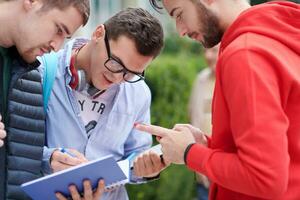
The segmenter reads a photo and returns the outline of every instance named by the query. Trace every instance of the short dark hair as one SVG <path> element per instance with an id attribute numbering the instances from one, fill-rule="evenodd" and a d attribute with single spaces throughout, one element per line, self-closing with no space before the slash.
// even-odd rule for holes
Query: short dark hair
<path id="1" fill-rule="evenodd" d="M 78 10 L 78 11 L 81 15 L 83 19 L 83 24 L 84 26 L 87 22 L 89 18 L 90 14 L 90 0 L 42 0 L 43 4 L 41 10 L 46 11 L 53 8 L 56 8 L 60 10 L 63 10 L 67 8 L 72 6 Z"/>
<path id="2" fill-rule="evenodd" d="M 164 41 L 163 34 L 163 29 L 159 21 L 147 11 L 141 8 L 128 8 L 119 12 L 109 19 L 104 23 L 106 29 L 106 33 L 109 39 L 116 40 L 121 36 L 125 36 L 133 40 L 139 53 L 144 56 L 152 56 L 156 57 L 160 52 L 163 46 Z"/>

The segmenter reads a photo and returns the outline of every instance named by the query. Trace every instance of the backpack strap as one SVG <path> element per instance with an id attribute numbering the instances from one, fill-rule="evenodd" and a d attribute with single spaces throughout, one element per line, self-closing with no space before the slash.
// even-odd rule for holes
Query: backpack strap
<path id="1" fill-rule="evenodd" d="M 43 86 L 43 95 L 44 105 L 44 109 L 47 110 L 48 102 L 52 90 L 53 84 L 55 79 L 58 66 L 58 53 L 52 52 L 48 54 L 46 54 L 42 57 L 40 57 L 44 67 Z"/>

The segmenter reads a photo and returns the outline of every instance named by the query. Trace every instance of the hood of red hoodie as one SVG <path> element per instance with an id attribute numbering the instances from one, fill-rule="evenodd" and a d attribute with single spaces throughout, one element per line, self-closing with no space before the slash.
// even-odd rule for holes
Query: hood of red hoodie
<path id="1" fill-rule="evenodd" d="M 247 33 L 255 33 L 266 36 L 270 38 L 273 38 L 278 41 L 287 46 L 299 55 L 300 55 L 300 5 L 295 3 L 287 2 L 271 2 L 251 7 L 253 8 L 248 9 L 241 14 L 226 31 L 223 36 L 221 46 L 221 52 L 234 40 L 241 35 Z"/>

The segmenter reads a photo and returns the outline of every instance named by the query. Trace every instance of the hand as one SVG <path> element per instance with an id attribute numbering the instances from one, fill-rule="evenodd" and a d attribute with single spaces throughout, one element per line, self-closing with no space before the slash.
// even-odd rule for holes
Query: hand
<path id="1" fill-rule="evenodd" d="M 162 150 L 164 159 L 165 162 L 170 163 L 180 164 L 184 164 L 184 153 L 188 145 L 196 142 L 194 137 L 190 130 L 186 127 L 182 127 L 180 131 L 177 131 L 157 126 L 151 125 L 140 124 L 136 124 L 135 128 L 141 131 L 147 132 L 153 135 L 160 137 L 159 142 L 162 146 Z"/>
<path id="2" fill-rule="evenodd" d="M 77 157 L 74 157 L 66 153 L 64 153 L 59 150 L 55 150 L 52 154 L 50 164 L 54 172 L 60 171 L 80 164 L 88 161 L 84 156 L 83 154 L 74 149 L 68 149 L 69 152 L 76 156 Z"/>
<path id="3" fill-rule="evenodd" d="M 133 167 L 134 167 L 134 173 L 136 176 L 149 178 L 157 176 L 162 170 L 166 168 L 169 164 L 167 164 L 161 159 L 160 155 L 157 154 L 153 152 L 149 151 L 150 152 L 146 152 L 141 155 L 140 155 L 135 159 Z"/>
<path id="4" fill-rule="evenodd" d="M 98 186 L 95 192 L 93 192 L 90 181 L 88 180 L 83 181 L 84 193 L 83 197 L 81 197 L 75 185 L 73 185 L 69 186 L 69 190 L 72 198 L 74 200 L 99 200 L 102 195 L 104 191 L 105 185 L 103 180 L 101 180 L 98 182 Z M 67 198 L 60 193 L 59 192 L 55 194 L 58 200 L 67 200 Z"/>
<path id="5" fill-rule="evenodd" d="M 0 114 L 0 146 L 1 148 L 4 144 L 4 138 L 6 137 L 6 133 L 4 123 L 2 123 L 1 119 L 2 121 L 2 117 Z"/>
<path id="6" fill-rule="evenodd" d="M 182 129 L 184 128 L 188 128 L 190 130 L 194 137 L 197 143 L 201 144 L 207 147 L 207 137 L 206 139 L 205 135 L 200 129 L 193 126 L 189 124 L 176 124 L 173 128 L 173 130 L 180 131 L 184 130 Z"/>

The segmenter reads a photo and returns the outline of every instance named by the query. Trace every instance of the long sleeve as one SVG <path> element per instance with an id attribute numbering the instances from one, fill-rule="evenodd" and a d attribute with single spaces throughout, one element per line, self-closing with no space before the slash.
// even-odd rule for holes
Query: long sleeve
<path id="1" fill-rule="evenodd" d="M 136 156 L 140 153 L 150 148 L 152 144 L 152 137 L 149 133 L 144 133 L 136 129 L 132 128 L 131 132 L 124 145 L 125 157 L 128 157 L 130 154 L 135 153 L 135 157 Z M 145 87 L 144 96 L 144 98 L 139 98 L 141 99 L 139 101 L 143 100 L 141 108 L 138 114 L 137 115 L 136 122 L 142 123 L 145 124 L 150 124 L 150 111 L 151 99 L 151 95 L 150 91 L 148 87 Z M 142 177 L 138 177 L 134 176 L 133 172 L 131 169 L 130 178 L 130 182 L 136 184 L 143 183 L 147 181 L 148 180 Z M 135 158 L 130 159 L 133 161 L 134 159 Z"/>
<path id="2" fill-rule="evenodd" d="M 46 174 L 51 174 L 53 171 L 50 164 L 50 159 L 54 151 L 58 149 L 56 148 L 49 148 L 46 146 L 44 146 L 43 151 L 42 168 L 43 173 Z"/>
<path id="3" fill-rule="evenodd" d="M 224 119 L 229 125 L 231 131 L 225 134 L 233 138 L 235 149 L 232 151 L 227 151 L 225 147 L 207 148 L 197 144 L 193 146 L 189 152 L 187 159 L 188 166 L 192 169 L 207 175 L 212 181 L 221 186 L 233 191 L 261 198 L 273 199 L 280 196 L 286 191 L 288 182 L 289 160 L 287 134 L 289 122 L 282 105 L 282 98 L 280 92 L 282 85 L 280 78 L 280 70 L 274 67 L 272 57 L 268 59 L 261 52 L 254 50 L 245 49 L 237 51 L 233 54 L 223 63 L 220 75 L 220 89 L 228 111 L 228 119 Z M 214 140 L 214 136 L 211 142 L 213 147 Z M 218 110 L 215 111 L 214 115 L 217 115 Z"/>

